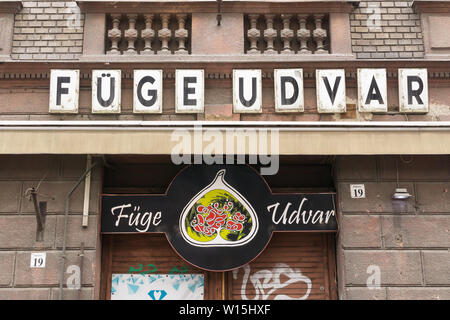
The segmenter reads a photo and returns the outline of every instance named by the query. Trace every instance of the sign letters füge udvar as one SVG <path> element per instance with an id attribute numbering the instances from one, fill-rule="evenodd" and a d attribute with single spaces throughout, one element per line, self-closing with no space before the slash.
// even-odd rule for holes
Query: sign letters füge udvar
<path id="1" fill-rule="evenodd" d="M 315 74 L 316 80 L 316 101 L 318 113 L 345 113 L 347 100 L 345 69 L 318 69 Z M 121 113 L 121 84 L 122 74 L 121 70 L 93 70 L 91 82 L 91 105 L 92 113 L 109 114 Z M 205 100 L 205 80 L 204 69 L 176 69 L 175 74 L 175 109 L 177 113 L 203 113 Z M 163 113 L 163 70 L 134 70 L 133 85 L 133 113 Z M 428 113 L 428 88 L 427 69 L 398 69 L 399 111 L 407 113 Z M 234 69 L 233 74 L 233 113 L 262 113 L 262 74 L 260 69 Z M 388 112 L 386 69 L 357 69 L 358 112 Z M 276 112 L 303 112 L 305 108 L 303 85 L 303 69 L 274 69 L 274 102 Z M 79 105 L 79 70 L 51 70 L 49 109 L 50 113 L 78 113 Z"/>

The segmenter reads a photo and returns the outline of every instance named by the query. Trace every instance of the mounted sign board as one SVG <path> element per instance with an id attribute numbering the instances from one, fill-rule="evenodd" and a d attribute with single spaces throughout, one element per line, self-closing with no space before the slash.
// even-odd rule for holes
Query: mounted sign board
<path id="1" fill-rule="evenodd" d="M 175 77 L 175 107 L 177 113 L 204 113 L 204 70 L 189 70 L 183 69 L 181 70 L 176 70 Z"/>
<path id="2" fill-rule="evenodd" d="M 316 70 L 316 84 L 317 106 L 319 113 L 346 113 L 346 96 L 345 73 L 345 69 L 332 69 L 330 70 Z"/>
<path id="3" fill-rule="evenodd" d="M 50 81 L 50 90 L 49 113 L 78 113 L 79 95 L 79 70 L 51 70 Z"/>
<path id="4" fill-rule="evenodd" d="M 337 224 L 334 193 L 303 193 L 273 194 L 262 177 L 251 167 L 244 165 L 192 165 L 180 171 L 172 182 L 165 195 L 102 195 L 102 210 L 101 233 L 142 233 L 163 232 L 174 249 L 185 260 L 195 266 L 206 270 L 221 271 L 235 269 L 249 262 L 261 253 L 269 241 L 273 232 L 281 231 L 336 232 Z"/>
<path id="5" fill-rule="evenodd" d="M 358 112 L 388 112 L 387 97 L 387 88 L 386 69 L 357 69 L 358 79 Z"/>
<path id="6" fill-rule="evenodd" d="M 317 109 L 319 113 L 346 113 L 346 94 L 345 69 L 316 69 L 316 89 Z M 203 113 L 205 100 L 204 70 L 175 69 L 175 109 L 177 113 Z M 163 95 L 163 70 L 135 70 L 133 88 L 133 113 L 162 113 Z M 92 113 L 109 114 L 121 113 L 121 70 L 92 70 Z M 428 88 L 427 69 L 398 69 L 400 112 L 411 113 L 421 113 L 428 112 Z M 233 69 L 233 112 L 238 113 L 262 113 L 262 81 L 261 70 Z M 302 69 L 274 69 L 275 112 L 304 112 L 303 73 Z M 385 69 L 358 69 L 358 108 L 360 112 L 387 112 L 387 86 Z M 79 85 L 79 70 L 52 70 L 50 80 L 50 104 L 49 109 L 51 113 L 78 113 Z"/>
<path id="7" fill-rule="evenodd" d="M 350 190 L 351 198 L 365 198 L 365 185 L 363 184 L 351 184 L 350 186 Z"/>
<path id="8" fill-rule="evenodd" d="M 134 98 L 133 113 L 162 113 L 162 106 L 163 88 L 162 84 L 163 78 L 163 70 L 134 70 L 134 86 L 133 84 L 135 100 Z"/>
<path id="9" fill-rule="evenodd" d="M 274 85 L 275 101 L 275 112 L 303 112 L 304 110 L 303 74 L 303 69 L 274 69 L 274 75 L 275 81 Z"/>
<path id="10" fill-rule="evenodd" d="M 121 70 L 92 70 L 92 113 L 121 113 Z"/>
<path id="11" fill-rule="evenodd" d="M 46 264 L 46 252 L 37 252 L 35 253 L 31 253 L 30 262 L 30 268 L 45 268 Z"/>
<path id="12" fill-rule="evenodd" d="M 416 113 L 424 113 L 428 112 L 428 84 L 427 69 L 398 69 L 399 93 L 399 112 Z"/>
<path id="13" fill-rule="evenodd" d="M 239 69 L 237 70 L 233 70 L 233 111 L 236 113 L 262 113 L 262 99 L 261 70 L 243 70 Z"/>

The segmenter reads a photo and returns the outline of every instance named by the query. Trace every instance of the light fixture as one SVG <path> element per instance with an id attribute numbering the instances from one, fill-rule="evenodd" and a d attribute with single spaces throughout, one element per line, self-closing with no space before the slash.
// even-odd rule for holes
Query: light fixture
<path id="1" fill-rule="evenodd" d="M 411 196 L 407 190 L 406 188 L 396 188 L 394 193 L 392 197 L 393 200 L 406 200 L 410 198 Z"/>
<path id="2" fill-rule="evenodd" d="M 399 177 L 398 162 L 396 159 L 396 187 L 393 195 L 392 196 L 392 204 L 394 212 L 398 213 L 407 212 L 407 200 L 413 196 L 408 192 L 407 188 L 401 188 L 399 184 Z"/>

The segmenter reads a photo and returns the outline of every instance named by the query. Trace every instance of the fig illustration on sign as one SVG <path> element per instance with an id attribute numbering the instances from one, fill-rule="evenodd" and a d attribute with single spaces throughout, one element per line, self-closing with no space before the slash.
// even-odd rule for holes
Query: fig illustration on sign
<path id="1" fill-rule="evenodd" d="M 337 222 L 334 193 L 293 193 L 273 194 L 265 181 L 256 170 L 246 165 L 191 165 L 181 170 L 171 183 L 165 195 L 102 195 L 102 210 L 101 233 L 164 233 L 174 250 L 187 262 L 201 269 L 212 271 L 225 271 L 241 267 L 257 257 L 265 248 L 274 232 L 282 231 L 337 232 Z"/>

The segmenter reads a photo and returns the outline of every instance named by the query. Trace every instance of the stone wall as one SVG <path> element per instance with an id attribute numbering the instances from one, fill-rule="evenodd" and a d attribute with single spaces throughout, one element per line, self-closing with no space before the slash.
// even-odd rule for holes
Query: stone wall
<path id="1" fill-rule="evenodd" d="M 350 15 L 352 46 L 353 51 L 358 59 L 371 58 L 387 58 L 391 59 L 406 58 L 424 58 L 424 45 L 422 36 L 421 23 L 419 14 L 415 13 L 412 7 L 412 1 L 391 1 L 387 0 L 378 1 L 371 0 L 367 1 L 361 1 L 359 7 Z"/>
<path id="2" fill-rule="evenodd" d="M 448 267 L 450 259 L 450 156 L 337 156 L 335 172 L 340 214 L 340 227 L 337 243 L 337 262 L 340 299 L 450 299 L 450 276 Z M 37 155 L 33 156 L 0 156 L 0 256 L 0 299 L 57 299 L 63 237 L 65 197 L 85 169 L 86 161 L 85 156 L 62 156 Z M 71 265 L 80 266 L 80 245 L 84 242 L 85 254 L 82 266 L 82 291 L 64 288 L 63 299 L 93 299 L 98 288 L 100 266 L 98 226 L 99 196 L 101 188 L 101 169 L 95 169 L 92 176 L 89 225 L 86 229 L 81 226 L 81 217 L 84 195 L 84 183 L 80 185 L 71 198 L 67 238 L 67 257 L 64 286 L 70 274 L 67 269 Z M 27 188 L 38 186 L 39 201 L 47 201 L 47 214 L 43 242 L 36 241 L 36 220 L 33 205 L 25 195 Z M 406 187 L 413 197 L 400 209 L 393 205 L 391 198 L 397 183 L 397 164 L 400 187 Z M 30 269 L 31 252 L 47 252 L 46 269 Z M 371 266 L 379 267 L 381 283 L 378 289 L 369 289 L 366 282 L 373 273 Z M 366 199 L 354 199 L 350 197 L 350 184 L 365 184 Z"/>
<path id="3" fill-rule="evenodd" d="M 337 245 L 339 290 L 341 299 L 450 299 L 450 272 L 448 267 L 450 260 L 450 156 L 377 156 L 346 156 L 337 158 L 336 177 L 339 197 L 340 223 L 339 241 Z M 400 187 L 406 187 L 412 196 L 406 203 L 405 207 L 399 210 L 393 203 L 391 198 L 397 185 L 397 163 Z M 365 184 L 366 199 L 351 199 L 350 194 L 350 184 Z M 381 283 L 379 289 L 368 289 L 367 284 L 368 279 L 375 271 L 371 266 L 379 267 Z"/>
<path id="4" fill-rule="evenodd" d="M 28 59 L 38 60 L 42 59 L 49 60 L 69 60 L 78 59 L 82 53 L 84 16 L 80 11 L 75 1 L 52 1 L 41 0 L 37 1 L 23 1 L 23 10 L 15 15 L 13 41 L 11 53 L 11 58 L 13 59 L 30 60 Z"/>
<path id="5" fill-rule="evenodd" d="M 65 197 L 86 169 L 86 156 L 57 156 L 36 155 L 32 156 L 0 156 L 0 296 L 0 300 L 9 299 L 57 299 L 59 283 L 64 224 Z M 100 182 L 100 169 L 94 169 L 92 176 L 89 209 L 89 225 L 85 228 L 81 227 L 84 196 L 84 182 L 77 188 L 70 200 L 68 227 L 66 242 L 65 287 L 68 279 L 74 272 L 67 268 L 72 265 L 80 266 L 80 244 L 84 242 L 84 259 L 81 269 L 81 290 L 63 289 L 63 299 L 93 299 L 95 282 L 98 276 L 97 250 L 99 243 L 97 228 L 99 204 Z M 47 201 L 47 213 L 43 241 L 36 241 L 36 218 L 33 204 L 25 195 L 27 188 L 38 187 L 38 201 Z M 31 252 L 46 252 L 46 268 L 30 268 Z"/>

